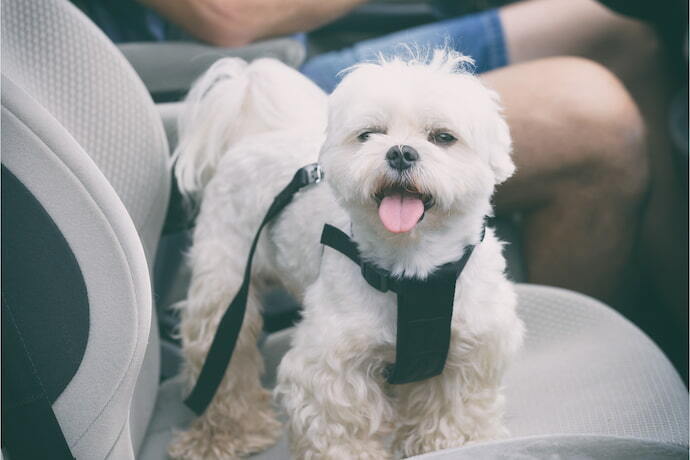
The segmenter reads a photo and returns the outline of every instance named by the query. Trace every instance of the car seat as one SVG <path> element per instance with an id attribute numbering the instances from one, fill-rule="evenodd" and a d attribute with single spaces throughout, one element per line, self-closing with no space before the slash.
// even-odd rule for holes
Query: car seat
<path id="1" fill-rule="evenodd" d="M 17 332 L 73 457 L 81 459 L 162 459 L 173 430 L 185 427 L 193 415 L 182 403 L 182 385 L 174 378 L 160 383 L 160 347 L 152 282 L 152 269 L 169 200 L 170 180 L 169 150 L 161 118 L 147 90 L 122 54 L 79 10 L 65 0 L 2 0 L 2 305 L 3 341 L 6 326 Z M 507 421 L 511 438 L 428 454 L 418 458 L 586 457 L 591 458 L 683 458 L 688 454 L 688 393 L 677 373 L 660 350 L 640 330 L 610 308 L 588 297 L 561 289 L 519 285 L 519 312 L 527 327 L 526 346 L 506 377 Z M 13 397 L 11 369 L 19 350 L 2 347 L 2 409 L 3 439 L 11 426 L 31 439 L 32 426 L 40 420 L 19 419 L 23 402 Z M 265 385 L 273 385 L 276 366 L 289 345 L 290 328 L 267 336 L 262 346 L 267 366 Z M 251 458 L 290 459 L 285 437 L 276 446 Z"/>

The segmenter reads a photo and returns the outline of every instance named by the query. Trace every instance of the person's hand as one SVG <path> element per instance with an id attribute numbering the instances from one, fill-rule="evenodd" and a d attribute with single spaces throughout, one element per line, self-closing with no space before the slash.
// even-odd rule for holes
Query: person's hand
<path id="1" fill-rule="evenodd" d="M 152 8 L 162 16 L 181 27 L 194 37 L 206 42 L 220 46 L 242 46 L 259 39 L 311 30 L 338 18 L 366 0 L 207 0 L 138 0 L 143 4 Z"/>

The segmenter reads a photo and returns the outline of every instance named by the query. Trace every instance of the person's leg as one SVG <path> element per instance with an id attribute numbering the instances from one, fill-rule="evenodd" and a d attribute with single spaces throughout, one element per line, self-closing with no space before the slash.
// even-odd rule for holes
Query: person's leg
<path id="1" fill-rule="evenodd" d="M 688 325 L 688 231 L 687 192 L 682 188 L 679 172 L 675 171 L 667 116 L 671 94 L 674 89 L 659 41 L 652 29 L 643 23 L 614 13 L 593 0 L 534 0 L 510 5 L 500 11 L 510 62 L 523 62 L 550 56 L 571 55 L 587 57 L 604 65 L 622 80 L 640 109 L 647 126 L 651 176 L 650 196 L 645 211 L 640 241 L 642 260 L 648 277 L 653 279 L 659 293 L 672 308 L 669 313 L 678 324 Z M 660 312 L 655 304 L 655 313 Z"/>
<path id="2" fill-rule="evenodd" d="M 592 62 L 577 58 L 554 58 L 509 67 L 484 74 L 483 81 L 500 93 L 514 141 L 514 157 L 518 172 L 498 189 L 495 202 L 498 213 L 519 211 L 523 214 L 524 248 L 529 282 L 567 287 L 607 301 L 614 301 L 622 288 L 623 276 L 637 231 L 641 204 L 647 188 L 647 170 L 644 126 L 636 106 L 621 83 L 607 70 Z"/>
<path id="3" fill-rule="evenodd" d="M 381 55 L 385 56 L 418 54 L 422 56 L 436 48 L 447 46 L 472 57 L 475 62 L 475 70 L 480 73 L 507 65 L 505 47 L 498 10 L 488 10 L 483 12 L 408 29 L 381 37 L 362 41 L 349 48 L 315 56 L 308 60 L 300 70 L 327 92 L 331 92 L 340 80 L 342 76 L 340 72 L 359 62 L 375 60 Z"/>

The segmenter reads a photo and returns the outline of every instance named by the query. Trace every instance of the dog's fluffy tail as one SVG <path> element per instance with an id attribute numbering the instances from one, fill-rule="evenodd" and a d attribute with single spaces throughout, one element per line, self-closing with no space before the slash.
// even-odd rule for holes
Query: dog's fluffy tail
<path id="1" fill-rule="evenodd" d="M 194 83 L 185 101 L 185 105 L 178 122 L 179 143 L 174 153 L 176 178 L 181 192 L 188 197 L 200 198 L 203 189 L 213 175 L 222 155 L 239 140 L 261 133 L 294 127 L 322 129 L 325 122 L 326 95 L 314 84 L 295 70 L 274 59 L 258 59 L 249 64 L 238 58 L 225 58 L 218 61 Z"/>

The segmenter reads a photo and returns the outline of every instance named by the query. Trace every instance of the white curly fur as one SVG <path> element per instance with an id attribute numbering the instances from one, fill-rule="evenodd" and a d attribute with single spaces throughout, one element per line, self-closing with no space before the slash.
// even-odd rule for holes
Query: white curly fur
<path id="1" fill-rule="evenodd" d="M 303 318 L 295 333 L 292 346 L 280 365 L 277 394 L 287 414 L 293 454 L 299 459 L 378 459 L 407 456 L 503 436 L 501 379 L 506 366 L 522 342 L 523 329 L 515 313 L 516 298 L 511 284 L 505 277 L 501 244 L 489 228 L 457 283 L 449 355 L 443 375 L 421 382 L 392 387 L 384 382 L 381 369 L 395 357 L 396 294 L 372 290 L 351 260 L 318 244 L 324 222 L 351 232 L 366 259 L 399 275 L 425 277 L 440 265 L 459 258 L 468 245 L 478 243 L 482 224 L 491 211 L 490 200 L 495 186 L 513 173 L 510 138 L 496 95 L 465 69 L 468 57 L 440 49 L 425 63 L 423 59 L 394 59 L 355 66 L 329 98 L 296 71 L 272 60 L 260 60 L 248 65 L 237 59 L 222 59 L 196 84 L 188 99 L 175 171 L 183 191 L 202 200 L 189 259 L 194 273 L 187 300 L 181 307 L 185 376 L 190 385 L 195 381 L 221 315 L 240 284 L 250 241 L 271 201 L 299 167 L 319 159 L 326 173 L 326 184 L 304 189 L 266 231 L 257 251 L 247 315 L 227 376 L 209 409 L 188 431 L 178 434 L 169 450 L 174 458 L 232 458 L 267 447 L 279 436 L 279 428 L 258 378 L 264 367 L 254 342 L 261 326 L 257 293 L 267 279 L 278 280 L 304 304 Z M 410 145 L 419 152 L 420 161 L 407 173 L 418 189 L 434 196 L 435 204 L 411 231 L 394 235 L 385 229 L 378 216 L 375 192 L 397 173 L 387 166 L 384 155 L 392 145 Z M 441 129 L 452 132 L 459 140 L 448 147 L 429 142 L 429 132 Z M 374 127 L 382 131 L 362 143 L 356 137 L 361 131 Z"/>

